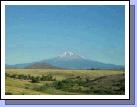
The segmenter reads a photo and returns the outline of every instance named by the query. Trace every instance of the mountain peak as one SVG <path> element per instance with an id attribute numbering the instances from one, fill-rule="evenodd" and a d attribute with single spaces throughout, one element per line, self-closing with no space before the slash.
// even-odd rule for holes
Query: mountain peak
<path id="1" fill-rule="evenodd" d="M 60 57 L 71 56 L 75 55 L 74 54 L 74 53 L 69 51 L 65 51 L 64 53 L 60 55 Z"/>
<path id="2" fill-rule="evenodd" d="M 82 57 L 74 53 L 69 51 L 66 51 L 62 54 L 58 56 L 61 58 L 72 58 L 72 59 L 76 58 L 80 58 L 81 60 Z"/>

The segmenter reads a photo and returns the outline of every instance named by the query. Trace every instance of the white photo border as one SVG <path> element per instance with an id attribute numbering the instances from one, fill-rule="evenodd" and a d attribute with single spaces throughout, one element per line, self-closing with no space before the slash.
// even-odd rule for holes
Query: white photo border
<path id="1" fill-rule="evenodd" d="M 129 81 L 129 46 L 129 5 L 129 1 L 2 1 L 1 4 L 1 99 L 87 99 L 85 100 L 92 99 L 125 99 L 129 99 L 130 95 L 129 90 L 130 92 Z M 5 95 L 5 6 L 7 5 L 124 5 L 125 7 L 125 95 Z"/>

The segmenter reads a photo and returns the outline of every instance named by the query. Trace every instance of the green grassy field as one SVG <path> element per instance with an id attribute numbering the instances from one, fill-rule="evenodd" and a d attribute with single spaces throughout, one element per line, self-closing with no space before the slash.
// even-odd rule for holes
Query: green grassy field
<path id="1" fill-rule="evenodd" d="M 6 69 L 6 94 L 9 95 L 121 95 L 125 94 L 125 82 L 124 71 L 120 70 L 73 70 L 53 69 Z"/>

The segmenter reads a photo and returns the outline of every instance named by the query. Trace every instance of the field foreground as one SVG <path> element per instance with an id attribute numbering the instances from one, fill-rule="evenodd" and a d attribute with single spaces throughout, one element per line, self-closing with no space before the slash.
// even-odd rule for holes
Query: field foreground
<path id="1" fill-rule="evenodd" d="M 125 93 L 125 77 L 124 70 L 71 70 L 53 69 L 6 69 L 6 79 L 5 77 L 6 83 L 6 93 L 4 94 L 11 95 L 124 95 Z"/>

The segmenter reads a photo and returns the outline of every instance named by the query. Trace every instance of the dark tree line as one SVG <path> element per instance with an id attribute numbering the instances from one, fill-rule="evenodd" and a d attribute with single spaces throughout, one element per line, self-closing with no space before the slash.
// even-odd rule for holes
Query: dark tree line
<path id="1" fill-rule="evenodd" d="M 33 76 L 29 74 L 28 75 L 20 74 L 10 74 L 6 73 L 6 77 L 8 77 L 16 79 L 29 80 L 31 80 L 32 83 L 36 83 L 40 81 L 55 81 L 56 80 L 51 74 L 39 76 Z"/>

